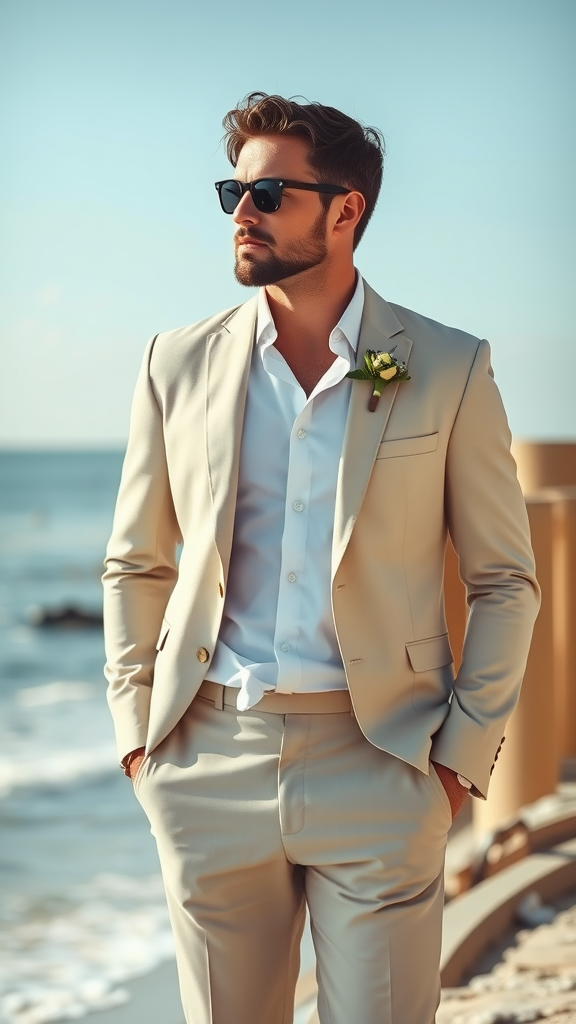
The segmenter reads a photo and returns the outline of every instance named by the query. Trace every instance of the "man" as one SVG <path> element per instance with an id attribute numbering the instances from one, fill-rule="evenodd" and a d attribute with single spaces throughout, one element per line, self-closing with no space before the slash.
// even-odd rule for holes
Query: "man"
<path id="1" fill-rule="evenodd" d="M 309 910 L 317 960 L 321 1024 L 432 1024 L 438 1000 L 445 836 L 468 791 L 484 798 L 506 720 L 516 704 L 538 602 L 525 510 L 509 448 L 509 433 L 484 342 L 383 301 L 355 271 L 352 255 L 376 203 L 382 175 L 381 137 L 333 108 L 254 93 L 224 120 L 234 178 L 216 184 L 222 208 L 233 217 L 237 280 L 261 288 L 256 298 L 193 326 L 156 336 L 149 345 L 136 389 L 130 436 L 104 579 L 109 692 L 119 751 L 156 836 L 175 938 L 183 1003 L 188 1024 L 291 1024 L 305 905 Z M 455 543 L 471 611 L 462 663 L 455 680 L 443 608 L 443 565 L 447 533 Z M 369 382 L 348 377 L 368 351 L 374 375 Z"/>

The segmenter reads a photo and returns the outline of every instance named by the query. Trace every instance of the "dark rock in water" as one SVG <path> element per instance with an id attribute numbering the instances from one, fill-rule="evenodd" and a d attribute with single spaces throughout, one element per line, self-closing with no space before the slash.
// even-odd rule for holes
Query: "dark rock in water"
<path id="1" fill-rule="evenodd" d="M 66 630 L 93 628 L 102 628 L 103 618 L 101 611 L 89 611 L 70 605 L 58 608 L 49 608 L 33 607 L 28 610 L 27 618 L 30 625 L 40 628 L 48 628 Z"/>

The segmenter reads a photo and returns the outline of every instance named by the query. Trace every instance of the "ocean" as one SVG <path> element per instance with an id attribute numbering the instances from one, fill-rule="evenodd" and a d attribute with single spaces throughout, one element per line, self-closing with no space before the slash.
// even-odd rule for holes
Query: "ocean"
<path id="1" fill-rule="evenodd" d="M 41 626 L 42 615 L 69 606 L 98 620 L 102 607 L 100 577 L 122 462 L 120 452 L 0 452 L 0 1021 L 4 1024 L 37 1024 L 81 1017 L 90 1010 L 115 1005 L 128 998 L 122 983 L 174 955 L 155 847 L 146 818 L 131 791 L 131 784 L 118 767 L 102 669 L 104 656 L 101 625 Z"/>

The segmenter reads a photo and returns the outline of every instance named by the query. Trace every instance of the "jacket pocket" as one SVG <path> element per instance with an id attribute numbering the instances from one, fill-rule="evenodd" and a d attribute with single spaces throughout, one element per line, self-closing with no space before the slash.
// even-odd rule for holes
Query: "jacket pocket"
<path id="1" fill-rule="evenodd" d="M 447 632 L 438 636 L 407 643 L 406 648 L 407 654 L 414 672 L 419 673 L 442 668 L 454 662 Z"/>
<path id="2" fill-rule="evenodd" d="M 383 441 L 379 446 L 376 457 L 378 459 L 399 457 L 416 455 L 431 452 L 437 449 L 439 433 L 435 432 L 427 435 L 397 439 Z"/>
<path id="3" fill-rule="evenodd" d="M 163 619 L 161 628 L 156 646 L 156 650 L 159 652 L 163 650 L 167 637 L 171 627 L 167 620 Z"/>

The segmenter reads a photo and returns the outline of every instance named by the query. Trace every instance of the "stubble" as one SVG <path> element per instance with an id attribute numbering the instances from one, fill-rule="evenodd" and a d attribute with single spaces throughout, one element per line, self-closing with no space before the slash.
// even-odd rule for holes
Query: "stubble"
<path id="1" fill-rule="evenodd" d="M 276 284 L 320 265 L 327 257 L 327 248 L 325 237 L 327 210 L 323 209 L 307 237 L 285 247 L 281 256 L 269 251 L 265 257 L 261 256 L 256 258 L 253 254 L 246 254 L 240 258 L 236 249 L 235 267 L 234 271 L 237 281 L 244 286 L 259 287 Z M 266 237 L 253 230 L 238 233 L 237 237 L 241 238 L 244 234 L 249 235 L 258 240 L 267 241 Z"/>

